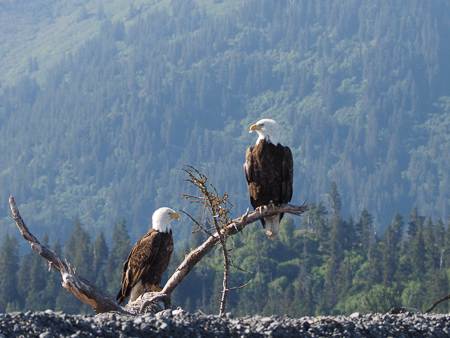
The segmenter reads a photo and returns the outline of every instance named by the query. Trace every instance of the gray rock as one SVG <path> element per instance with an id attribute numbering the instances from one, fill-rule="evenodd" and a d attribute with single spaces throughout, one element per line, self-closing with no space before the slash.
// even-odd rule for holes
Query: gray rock
<path id="1" fill-rule="evenodd" d="M 273 322 L 273 319 L 269 317 L 265 317 L 261 319 L 261 322 L 264 323 L 269 323 Z"/>
<path id="2" fill-rule="evenodd" d="M 53 334 L 52 333 L 47 331 L 48 332 L 41 333 L 39 336 L 39 338 L 52 338 L 53 336 Z"/>
<path id="3" fill-rule="evenodd" d="M 172 311 L 172 315 L 176 316 L 177 315 L 182 315 L 184 312 L 185 311 L 181 309 L 177 309 Z"/>
<path id="4" fill-rule="evenodd" d="M 14 312 L 7 314 L 0 314 L 1 338 L 12 336 L 37 337 L 88 337 L 101 336 L 110 337 L 114 336 L 123 337 L 158 336 L 162 338 L 183 336 L 196 337 L 222 337 L 253 336 L 257 337 L 268 336 L 276 337 L 293 336 L 318 337 L 324 336 L 341 337 L 364 337 L 369 336 L 378 337 L 449 337 L 450 315 L 406 313 L 394 315 L 389 314 L 385 315 L 362 315 L 355 313 L 348 317 L 342 316 L 334 316 L 306 317 L 293 319 L 288 316 L 254 317 L 232 318 L 232 316 L 223 316 L 205 315 L 199 312 L 192 314 L 179 308 L 168 312 L 138 316 L 111 314 L 104 314 L 96 316 L 77 316 L 47 311 L 43 312 L 27 313 Z"/>

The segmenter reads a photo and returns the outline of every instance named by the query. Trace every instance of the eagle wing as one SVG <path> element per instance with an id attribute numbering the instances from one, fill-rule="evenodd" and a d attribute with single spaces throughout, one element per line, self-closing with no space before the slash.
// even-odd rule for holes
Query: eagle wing
<path id="1" fill-rule="evenodd" d="M 292 190 L 293 182 L 293 158 L 292 153 L 289 147 L 285 146 L 284 149 L 284 154 L 282 164 L 282 194 L 281 198 L 283 203 L 287 203 L 291 201 L 292 197 L 293 189 Z"/>
<path id="2" fill-rule="evenodd" d="M 161 234 L 153 229 L 152 229 L 135 244 L 123 266 L 122 276 L 121 289 L 116 297 L 119 303 L 124 302 L 126 298 L 130 295 L 131 290 L 147 272 L 153 264 L 158 252 L 161 242 Z"/>
<path id="3" fill-rule="evenodd" d="M 245 176 L 248 184 L 252 181 L 251 170 L 253 162 L 252 155 L 251 147 L 247 149 L 246 154 L 246 161 L 244 164 L 244 166 Z"/>
<path id="4" fill-rule="evenodd" d="M 258 203 L 259 191 L 258 187 L 255 181 L 257 174 L 255 174 L 255 167 L 254 150 L 254 146 L 247 148 L 246 155 L 246 161 L 244 165 L 245 176 L 247 182 L 250 200 L 251 204 L 254 209 L 260 205 Z"/>

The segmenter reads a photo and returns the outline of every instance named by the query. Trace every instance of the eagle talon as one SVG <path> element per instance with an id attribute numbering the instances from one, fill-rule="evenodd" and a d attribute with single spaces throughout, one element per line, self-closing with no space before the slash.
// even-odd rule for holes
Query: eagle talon
<path id="1" fill-rule="evenodd" d="M 258 207 L 254 210 L 256 211 L 260 214 L 262 214 L 262 212 L 267 210 L 269 208 L 265 205 L 263 205 Z"/>

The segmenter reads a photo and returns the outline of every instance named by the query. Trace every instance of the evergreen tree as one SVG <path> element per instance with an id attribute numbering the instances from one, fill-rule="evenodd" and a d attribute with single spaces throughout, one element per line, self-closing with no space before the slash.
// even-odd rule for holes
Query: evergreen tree
<path id="1" fill-rule="evenodd" d="M 102 230 L 92 245 L 93 261 L 93 271 L 95 283 L 100 289 L 104 289 L 106 286 L 106 282 L 104 274 L 104 267 L 108 258 L 109 252 L 108 246 L 107 246 L 105 238 Z"/>
<path id="2" fill-rule="evenodd" d="M 382 253 L 383 260 L 382 264 L 383 280 L 384 285 L 389 286 L 396 281 L 397 271 L 397 261 L 398 257 L 397 253 L 397 249 L 395 245 L 396 238 L 396 234 L 394 228 L 389 224 L 385 231 L 382 237 L 380 244 L 380 249 Z"/>
<path id="3" fill-rule="evenodd" d="M 426 262 L 425 264 L 427 254 L 426 249 L 423 232 L 423 228 L 419 227 L 415 235 L 411 240 L 410 245 L 408 252 L 408 256 L 410 264 L 412 271 L 410 278 L 416 279 L 421 281 L 424 280 L 426 271 Z"/>
<path id="4" fill-rule="evenodd" d="M 91 248 L 90 236 L 88 232 L 82 228 L 79 218 L 76 216 L 73 229 L 69 235 L 64 246 L 65 248 L 65 255 L 72 266 L 77 269 L 78 272 L 87 279 L 92 281 L 94 277 L 93 268 L 93 255 Z M 92 309 L 88 306 L 77 299 L 70 300 L 72 296 L 67 290 L 63 290 L 59 294 L 56 300 L 56 308 L 65 312 L 73 314 L 78 313 L 92 313 Z"/>
<path id="5" fill-rule="evenodd" d="M 355 228 L 357 236 L 360 242 L 360 246 L 362 247 L 363 251 L 367 251 L 371 245 L 373 233 L 373 224 L 372 215 L 364 208 L 357 223 L 356 222 Z"/>
<path id="6" fill-rule="evenodd" d="M 293 311 L 293 313 L 300 317 L 301 316 L 306 316 L 314 314 L 314 308 L 311 276 L 310 272 L 311 268 L 309 263 L 310 259 L 310 253 L 308 253 L 308 243 L 306 233 L 303 233 L 301 244 L 299 243 L 302 247 L 301 266 L 298 278 L 296 279 L 296 283 L 294 297 L 294 301 L 297 306 Z"/>
<path id="7" fill-rule="evenodd" d="M 302 228 L 306 230 L 311 231 L 316 234 L 316 236 L 320 244 L 320 247 L 323 248 L 328 241 L 329 235 L 328 222 L 327 224 L 326 218 L 327 212 L 325 206 L 323 205 L 323 201 L 320 201 L 317 206 L 313 203 L 311 203 L 307 211 L 302 218 Z"/>
<path id="8" fill-rule="evenodd" d="M 17 272 L 19 268 L 19 258 L 18 243 L 16 238 L 6 233 L 1 247 L 0 256 L 0 311 L 5 312 L 8 310 L 18 310 L 19 305 L 21 302 L 20 296 L 17 289 Z"/>
<path id="9" fill-rule="evenodd" d="M 357 238 L 354 221 L 352 216 L 350 214 L 348 222 L 344 221 L 343 226 L 343 249 L 348 251 L 352 250 L 355 244 Z"/>
<path id="10" fill-rule="evenodd" d="M 433 274 L 436 268 L 439 268 L 439 255 L 438 251 L 439 249 L 436 243 L 436 239 L 435 237 L 436 233 L 436 229 L 430 217 L 426 217 L 423 227 L 423 235 L 425 247 L 425 259 L 426 257 L 425 264 L 426 270 Z"/>
<path id="11" fill-rule="evenodd" d="M 350 260 L 348 254 L 347 254 L 345 258 L 342 262 L 340 267 L 337 279 L 337 289 L 339 293 L 339 299 L 343 299 L 346 297 L 350 290 L 352 286 L 352 274 Z"/>
<path id="12" fill-rule="evenodd" d="M 18 292 L 21 296 L 21 302 L 20 307 L 26 309 L 31 309 L 27 303 L 28 296 L 31 290 L 30 284 L 30 278 L 29 274 L 31 269 L 32 263 L 33 253 L 34 252 L 30 251 L 22 257 L 18 272 L 17 286 Z"/>
<path id="13" fill-rule="evenodd" d="M 392 240 L 392 244 L 398 249 L 400 249 L 401 244 L 403 237 L 403 231 L 404 225 L 403 218 L 400 213 L 400 212 L 397 211 L 394 216 L 393 218 L 392 225 L 393 233 Z"/>
<path id="14" fill-rule="evenodd" d="M 40 310 L 44 310 L 49 307 L 47 299 L 48 296 L 46 292 L 47 280 L 47 261 L 41 257 L 36 251 L 30 249 L 30 252 L 23 257 L 19 268 L 18 277 L 18 288 L 24 302 L 21 306 L 26 309 L 35 311 Z M 46 232 L 40 243 L 44 246 L 48 246 L 48 242 L 49 238 Z"/>
<path id="15" fill-rule="evenodd" d="M 445 246 L 445 229 L 446 231 L 444 224 L 440 218 L 438 218 L 435 227 L 435 235 L 434 233 L 436 249 L 437 250 L 439 255 L 440 255 Z"/>
<path id="16" fill-rule="evenodd" d="M 330 205 L 332 212 L 332 217 L 338 217 L 342 206 L 340 195 L 338 191 L 337 185 L 335 181 L 333 180 L 330 185 L 330 191 L 328 194 L 328 201 Z"/>
<path id="17" fill-rule="evenodd" d="M 64 289 L 61 284 L 61 273 L 52 267 L 46 276 L 46 280 L 47 278 L 45 293 L 46 297 L 45 301 L 46 305 L 45 308 L 57 310 L 56 304 L 56 300 L 59 295 L 63 293 L 68 294 L 67 290 Z M 51 249 L 58 257 L 63 257 L 62 247 L 58 238 L 53 245 Z"/>
<path id="18" fill-rule="evenodd" d="M 377 285 L 382 283 L 383 279 L 382 266 L 382 255 L 378 241 L 379 240 L 375 237 L 374 241 L 370 245 L 368 249 L 368 254 L 367 254 L 369 265 L 369 274 L 367 279 L 366 290 L 368 291 Z"/>
<path id="19" fill-rule="evenodd" d="M 66 241 L 65 246 L 65 254 L 68 260 L 72 266 L 76 268 L 78 272 L 86 278 L 92 280 L 94 276 L 93 271 L 93 254 L 91 250 L 90 236 L 88 232 L 82 228 L 81 223 L 77 215 L 76 217 L 73 228 L 69 236 Z"/>
<path id="20" fill-rule="evenodd" d="M 410 242 L 411 239 L 415 237 L 418 231 L 421 227 L 423 223 L 424 217 L 418 215 L 418 211 L 417 206 L 413 208 L 413 209 L 408 217 L 408 227 L 407 231 L 408 237 Z"/>
<path id="21" fill-rule="evenodd" d="M 278 236 L 278 240 L 284 245 L 282 246 L 284 250 L 285 251 L 293 250 L 296 243 L 295 244 L 296 241 L 294 237 L 295 227 L 294 220 L 291 216 L 286 216 L 281 220 L 279 233 Z M 286 259 L 289 259 L 288 258 L 286 254 Z"/>
<path id="22" fill-rule="evenodd" d="M 339 291 L 338 280 L 336 277 L 339 273 L 342 262 L 345 256 L 342 244 L 345 242 L 344 225 L 345 221 L 341 218 L 339 214 L 333 214 L 330 223 L 331 232 L 330 235 L 330 255 L 327 264 L 327 268 L 325 278 L 325 289 L 328 296 L 327 303 L 330 308 L 334 307 L 338 303 Z"/>
<path id="23" fill-rule="evenodd" d="M 449 215 L 448 222 L 448 223 L 445 229 L 444 238 L 443 248 L 441 251 L 442 262 L 442 266 L 445 270 L 450 268 L 450 217 Z"/>
<path id="24" fill-rule="evenodd" d="M 110 254 L 106 263 L 105 272 L 105 278 L 107 282 L 107 291 L 110 295 L 115 297 L 120 288 L 122 273 L 123 265 L 127 258 L 132 248 L 130 244 L 130 240 L 125 224 L 126 222 L 123 216 L 119 224 L 120 225 L 114 224 L 113 237 L 113 246 Z"/>

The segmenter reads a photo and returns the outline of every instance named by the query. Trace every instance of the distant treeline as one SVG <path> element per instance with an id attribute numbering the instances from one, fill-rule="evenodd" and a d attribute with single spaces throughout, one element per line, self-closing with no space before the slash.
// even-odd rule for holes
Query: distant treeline
<path id="1" fill-rule="evenodd" d="M 364 208 L 357 219 L 350 218 L 346 220 L 340 215 L 341 199 L 334 181 L 327 199 L 328 210 L 323 201 L 315 204 L 301 217 L 301 225 L 295 226 L 296 219 L 286 216 L 283 220 L 279 236 L 273 240 L 268 239 L 259 223 L 246 227 L 243 232 L 228 240 L 233 265 L 248 272 L 232 268 L 230 287 L 240 286 L 252 280 L 245 288 L 231 291 L 227 310 L 239 316 L 258 314 L 269 315 L 313 316 L 335 314 L 350 314 L 356 311 L 364 313 L 386 312 L 394 306 L 408 306 L 424 311 L 436 301 L 449 293 L 450 256 L 450 227 L 441 220 L 418 215 L 417 207 L 405 218 L 397 211 L 382 235 L 376 234 L 372 215 Z M 48 274 L 46 261 L 33 251 L 19 260 L 17 239 L 9 234 L 4 238 L 0 253 L 0 312 L 50 309 L 70 313 L 84 313 L 92 311 L 60 286 L 61 278 L 56 269 Z M 113 247 L 110 251 L 101 232 L 92 244 L 88 233 L 77 218 L 63 250 L 58 240 L 52 247 L 62 257 L 66 257 L 79 273 L 86 277 L 114 298 L 119 288 L 122 266 L 131 248 L 124 220 L 114 226 Z M 175 290 L 171 301 L 186 310 L 217 314 L 222 287 L 223 269 L 222 255 L 219 248 L 205 257 Z M 206 238 L 202 232 L 195 232 L 178 253 L 173 255 L 165 280 L 171 275 L 190 250 L 200 245 Z M 447 313 L 450 307 L 448 303 L 442 303 L 434 311 Z M 48 246 L 46 234 L 41 242 Z"/>

